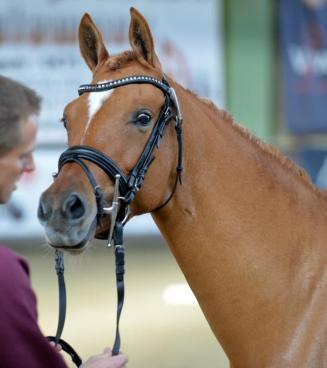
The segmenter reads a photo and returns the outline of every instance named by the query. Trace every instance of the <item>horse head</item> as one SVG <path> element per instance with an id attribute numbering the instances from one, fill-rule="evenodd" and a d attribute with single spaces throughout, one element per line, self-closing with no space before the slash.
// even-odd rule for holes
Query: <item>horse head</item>
<path id="1" fill-rule="evenodd" d="M 129 40 L 132 50 L 111 56 L 105 46 L 101 33 L 89 15 L 85 14 L 81 19 L 78 36 L 81 54 L 93 75 L 91 84 L 80 87 L 79 96 L 65 107 L 62 120 L 68 136 L 68 145 L 72 149 L 59 162 L 60 169 L 53 183 L 41 196 L 38 212 L 39 219 L 44 227 L 48 242 L 53 246 L 74 250 L 84 248 L 93 237 L 107 233 L 110 226 L 110 219 L 106 215 L 98 222 L 100 207 L 112 202 L 115 184 L 114 175 L 110 175 L 94 161 L 94 155 L 100 153 L 109 159 L 117 169 L 128 191 L 131 216 L 149 212 L 164 203 L 170 195 L 176 174 L 176 159 L 178 148 L 175 136 L 174 124 L 168 124 L 172 119 L 171 111 L 176 105 L 176 98 L 166 80 L 154 48 L 153 38 L 148 24 L 142 15 L 132 7 L 129 31 Z M 137 179 L 139 183 L 131 182 L 135 167 L 139 165 L 140 158 L 146 161 L 139 171 L 143 171 Z M 89 157 L 82 156 L 76 161 L 80 148 L 87 148 Z M 155 146 L 159 146 L 159 141 L 166 126 L 165 135 L 159 150 Z M 151 152 L 144 152 L 149 141 L 153 146 Z M 96 194 L 99 187 L 101 191 L 100 205 Z M 157 126 L 159 120 L 164 120 L 161 128 Z"/>

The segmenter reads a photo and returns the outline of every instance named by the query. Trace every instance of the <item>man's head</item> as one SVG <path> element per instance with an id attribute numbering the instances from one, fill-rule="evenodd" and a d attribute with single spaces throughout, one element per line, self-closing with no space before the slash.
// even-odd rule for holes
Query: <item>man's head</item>
<path id="1" fill-rule="evenodd" d="M 0 76 L 0 203 L 4 203 L 8 201 L 13 190 L 15 190 L 16 183 L 24 172 L 30 172 L 34 170 L 33 152 L 35 147 L 37 128 L 37 118 L 40 108 L 40 99 L 33 90 L 17 82 L 5 77 Z"/>

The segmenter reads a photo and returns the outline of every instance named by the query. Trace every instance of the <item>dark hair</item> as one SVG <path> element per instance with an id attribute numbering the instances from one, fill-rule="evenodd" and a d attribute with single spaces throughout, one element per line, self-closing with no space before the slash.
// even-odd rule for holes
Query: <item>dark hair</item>
<path id="1" fill-rule="evenodd" d="M 40 110 L 40 104 L 41 100 L 34 90 L 31 89 L 18 82 L 4 76 L 0 76 L 0 156 L 6 153 L 16 146 L 20 140 L 20 122 L 28 117 L 32 114 L 38 114 Z"/>

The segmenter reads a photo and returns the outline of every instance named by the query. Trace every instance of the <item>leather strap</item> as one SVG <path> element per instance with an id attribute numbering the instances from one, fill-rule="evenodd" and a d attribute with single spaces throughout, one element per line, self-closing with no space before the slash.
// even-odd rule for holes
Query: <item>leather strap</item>
<path id="1" fill-rule="evenodd" d="M 124 284 L 125 262 L 125 249 L 123 239 L 123 222 L 120 218 L 116 223 L 113 237 L 115 249 L 116 278 L 117 300 L 116 329 L 116 334 L 114 344 L 113 343 L 112 355 L 118 355 L 120 350 L 121 341 L 119 327 L 120 318 L 124 302 L 124 294 L 125 288 Z M 64 255 L 62 250 L 56 250 L 55 255 L 55 267 L 58 280 L 59 298 L 59 315 L 56 336 L 48 336 L 47 339 L 61 345 L 64 351 L 71 356 L 72 360 L 78 368 L 82 364 L 82 360 L 72 346 L 65 341 L 61 337 L 64 327 L 65 322 L 67 301 L 66 294 L 66 290 L 64 276 Z"/>
<path id="2" fill-rule="evenodd" d="M 123 242 L 123 225 L 122 221 L 117 221 L 115 227 L 114 235 L 115 253 L 116 275 L 117 302 L 116 327 L 116 334 L 114 344 L 112 350 L 112 355 L 118 355 L 120 350 L 121 339 L 120 338 L 119 325 L 121 313 L 123 308 L 124 300 L 124 293 L 125 289 L 124 284 L 124 278 L 125 268 L 124 270 L 125 262 L 125 250 Z"/>
<path id="3" fill-rule="evenodd" d="M 97 206 L 97 224 L 100 225 L 102 224 L 103 213 L 104 203 L 104 196 L 103 192 L 100 187 L 97 183 L 91 171 L 88 167 L 82 160 L 83 156 L 79 153 L 79 149 L 75 154 L 75 150 L 71 150 L 71 152 L 67 152 L 67 150 L 63 153 L 66 155 L 61 155 L 59 159 L 59 165 L 60 169 L 65 163 L 71 162 L 76 163 L 82 168 L 86 175 L 93 189 L 96 200 Z M 58 175 L 56 173 L 55 177 Z M 58 173 L 61 170 L 59 169 Z"/>
<path id="4" fill-rule="evenodd" d="M 114 178 L 118 173 L 121 177 L 120 184 L 120 192 L 126 192 L 128 189 L 127 179 L 125 174 L 113 160 L 109 157 L 104 155 L 103 153 L 92 147 L 84 145 L 84 146 L 77 145 L 69 148 L 64 151 L 59 158 L 58 167 L 58 172 L 60 172 L 62 166 L 68 162 L 81 162 L 83 159 L 91 162 L 95 164 L 103 170 L 109 177 Z"/>
<path id="5" fill-rule="evenodd" d="M 105 91 L 130 84 L 151 84 L 160 89 L 161 89 L 164 94 L 168 94 L 170 88 L 168 84 L 165 80 L 161 81 L 153 77 L 144 75 L 137 75 L 135 76 L 128 76 L 120 79 L 114 80 L 109 81 L 104 83 L 90 84 L 85 84 L 81 85 L 78 89 L 78 94 L 81 95 L 87 92 L 98 92 Z"/>
<path id="6" fill-rule="evenodd" d="M 82 361 L 78 354 L 77 353 L 69 343 L 62 339 L 59 339 L 58 344 L 62 347 L 63 351 L 67 353 L 71 358 L 74 364 L 78 367 L 80 367 L 82 363 Z M 48 336 L 47 338 L 48 340 L 56 343 L 57 344 L 56 340 L 55 340 L 56 338 L 52 336 Z"/>
<path id="7" fill-rule="evenodd" d="M 56 336 L 49 336 L 46 338 L 50 341 L 55 342 L 56 345 L 60 344 L 63 350 L 68 354 L 69 354 L 72 360 L 78 368 L 82 364 L 82 360 L 70 344 L 68 344 L 65 340 L 61 339 L 61 336 L 64 328 L 66 313 L 66 290 L 64 276 L 64 256 L 62 250 L 56 250 L 55 255 L 55 267 L 57 275 L 58 280 L 59 298 L 59 315 Z"/>
<path id="8" fill-rule="evenodd" d="M 57 329 L 55 339 L 57 345 L 62 334 L 65 322 L 66 314 L 66 290 L 64 276 L 64 256 L 62 251 L 56 249 L 55 256 L 55 267 L 58 280 L 59 300 L 59 315 Z"/>
<path id="9" fill-rule="evenodd" d="M 176 170 L 176 175 L 173 187 L 169 196 L 164 202 L 153 210 L 149 211 L 152 212 L 158 211 L 161 209 L 171 200 L 176 190 L 178 183 L 182 184 L 182 182 L 181 175 L 183 170 L 182 161 L 182 129 L 180 124 L 176 124 L 175 128 L 177 136 L 178 144 L 178 160 Z"/>

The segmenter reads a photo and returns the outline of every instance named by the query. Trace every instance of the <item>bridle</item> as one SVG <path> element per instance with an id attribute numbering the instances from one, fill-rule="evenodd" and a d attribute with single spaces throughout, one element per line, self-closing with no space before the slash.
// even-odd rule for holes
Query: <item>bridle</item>
<path id="1" fill-rule="evenodd" d="M 142 75 L 135 75 L 96 84 L 82 84 L 78 90 L 79 95 L 111 90 L 116 88 L 133 84 L 149 84 L 161 90 L 164 95 L 165 101 L 153 129 L 141 154 L 136 164 L 130 173 L 126 175 L 116 162 L 106 155 L 94 148 L 86 145 L 73 146 L 67 149 L 61 154 L 58 164 L 58 172 L 54 177 L 58 175 L 62 167 L 67 163 L 76 163 L 82 168 L 92 186 L 97 204 L 97 215 L 92 226 L 101 225 L 104 215 L 110 215 L 110 227 L 107 233 L 102 233 L 96 237 L 103 239 L 108 237 L 108 246 L 114 245 L 116 262 L 117 307 L 116 330 L 116 336 L 112 351 L 113 355 L 118 355 L 120 348 L 119 322 L 124 300 L 124 257 L 125 251 L 123 239 L 123 230 L 128 216 L 129 206 L 142 186 L 147 172 L 154 159 L 153 152 L 155 147 L 159 148 L 166 126 L 174 119 L 178 146 L 178 156 L 176 170 L 176 176 L 171 193 L 165 201 L 151 212 L 160 210 L 170 201 L 176 190 L 179 181 L 181 184 L 182 162 L 182 116 L 175 90 L 170 86 L 164 77 L 161 81 L 153 77 Z M 56 270 L 58 278 L 59 294 L 59 316 L 56 336 L 47 338 L 60 344 L 65 352 L 69 354 L 76 365 L 80 366 L 82 362 L 79 356 L 69 344 L 60 338 L 64 327 L 66 307 L 66 291 L 64 279 L 64 271 L 63 252 L 56 249 Z M 103 170 L 109 178 L 115 182 L 111 207 L 105 207 L 104 193 L 96 181 L 85 161 L 91 162 Z"/>

